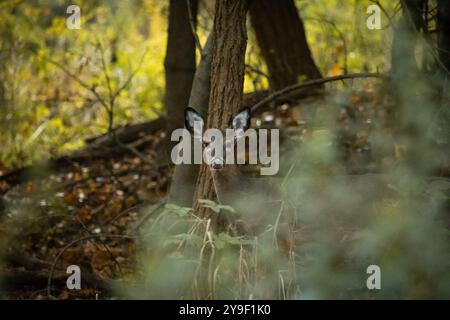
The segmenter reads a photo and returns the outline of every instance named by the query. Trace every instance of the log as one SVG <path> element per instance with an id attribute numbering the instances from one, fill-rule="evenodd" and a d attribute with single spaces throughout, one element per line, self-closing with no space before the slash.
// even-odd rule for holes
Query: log
<path id="1" fill-rule="evenodd" d="M 47 177 L 49 173 L 77 164 L 85 164 L 97 159 L 122 155 L 130 152 L 128 149 L 118 146 L 112 134 L 104 134 L 99 136 L 87 139 L 85 141 L 87 145 L 82 149 L 70 153 L 57 158 L 50 159 L 12 170 L 0 176 L 0 180 L 12 185 L 18 184 Z M 144 148 L 146 141 L 144 137 L 161 130 L 164 130 L 166 125 L 166 119 L 162 117 L 157 119 L 132 125 L 121 126 L 113 129 L 117 138 L 121 143 L 126 144 L 142 139 L 142 143 L 133 146 L 137 149 Z"/>

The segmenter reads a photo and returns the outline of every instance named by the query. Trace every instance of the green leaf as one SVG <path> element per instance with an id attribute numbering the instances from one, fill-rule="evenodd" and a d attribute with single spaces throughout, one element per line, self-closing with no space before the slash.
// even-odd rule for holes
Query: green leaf
<path id="1" fill-rule="evenodd" d="M 226 233 L 220 233 L 214 237 L 214 244 L 218 250 L 225 248 L 228 245 L 237 246 L 246 245 L 250 245 L 254 243 L 254 241 L 252 240 L 243 239 L 242 237 L 233 237 Z"/>
<path id="2" fill-rule="evenodd" d="M 216 202 L 213 201 L 208 199 L 198 199 L 198 202 L 201 204 L 212 205 L 216 205 Z"/>
<path id="3" fill-rule="evenodd" d="M 232 207 L 228 205 L 219 205 L 220 210 L 228 211 L 232 213 L 236 213 L 235 209 Z"/>
<path id="4" fill-rule="evenodd" d="M 220 213 L 222 211 L 227 211 L 233 213 L 237 212 L 231 207 L 232 206 L 219 204 L 211 200 L 205 199 L 198 199 L 198 201 L 202 207 L 211 209 L 212 211 L 216 213 Z"/>
<path id="5" fill-rule="evenodd" d="M 199 246 L 203 243 L 203 238 L 197 235 L 188 233 L 182 233 L 173 236 L 165 240 L 164 239 L 163 246 L 166 247 L 172 245 L 178 245 L 183 241 L 187 242 L 187 244 L 195 246 Z"/>
<path id="6" fill-rule="evenodd" d="M 181 217 L 183 217 L 187 215 L 192 209 L 193 208 L 187 207 L 183 207 L 172 204 L 168 203 L 170 204 L 166 204 L 165 207 L 164 207 L 167 212 L 173 213 Z"/>

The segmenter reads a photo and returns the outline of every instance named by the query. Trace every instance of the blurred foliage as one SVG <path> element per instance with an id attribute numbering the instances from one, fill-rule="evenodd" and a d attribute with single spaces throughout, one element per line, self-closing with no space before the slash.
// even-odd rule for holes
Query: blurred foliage
<path id="1" fill-rule="evenodd" d="M 365 117 L 357 131 L 364 135 L 369 147 L 357 146 L 359 160 L 351 165 L 374 165 L 379 173 L 348 175 L 348 159 L 343 159 L 339 145 L 339 104 L 351 104 L 355 97 L 339 90 L 323 100 L 314 102 L 314 113 L 300 147 L 292 145 L 290 151 L 282 156 L 281 163 L 288 167 L 279 183 L 280 211 L 261 210 L 260 199 L 245 197 L 245 191 L 236 186 L 236 196 L 246 204 L 244 211 L 237 212 L 243 216 L 257 207 L 266 224 L 263 233 L 256 235 L 232 233 L 232 226 L 225 232 L 215 232 L 211 226 L 211 220 L 199 217 L 190 209 L 167 204 L 163 208 L 155 206 L 144 211 L 146 222 L 140 225 L 142 236 L 137 273 L 129 285 L 117 294 L 135 298 L 225 299 L 448 299 L 450 295 L 450 247 L 448 225 L 450 182 L 446 178 L 433 177 L 433 172 L 447 161 L 442 148 L 436 141 L 439 126 L 432 128 L 429 135 L 416 136 L 410 132 L 393 141 L 385 120 L 371 100 L 356 103 Z M 425 116 L 437 108 L 426 93 L 428 87 L 419 81 L 403 86 L 400 95 L 409 99 L 400 98 L 397 105 L 400 111 L 396 129 L 401 132 L 413 124 L 418 133 L 429 129 L 430 117 Z M 381 271 L 381 290 L 368 290 L 366 283 L 369 276 L 367 269 L 370 265 L 378 265 Z M 234 218 L 235 210 L 226 205 L 200 199 L 201 205 L 212 209 L 214 213 Z M 377 145 L 372 149 L 374 139 Z"/>
<path id="2" fill-rule="evenodd" d="M 91 90 L 96 91 L 101 98 L 107 101 L 109 93 L 107 74 L 113 92 L 124 85 L 134 70 L 138 69 L 131 81 L 120 93 L 115 101 L 114 121 L 116 125 L 157 117 L 161 113 L 164 90 L 164 75 L 163 62 L 165 50 L 167 2 L 161 1 L 82 1 L 78 3 L 81 9 L 81 30 L 66 29 L 66 1 L 11 1 L 0 3 L 0 46 L 2 98 L 0 143 L 2 147 L 0 167 L 20 166 L 31 161 L 81 147 L 86 137 L 105 132 L 108 126 L 108 115 Z M 83 88 L 74 77 L 86 83 L 89 88 Z M 68 75 L 64 70 L 70 71 L 74 78 Z"/>
<path id="3" fill-rule="evenodd" d="M 389 60 L 392 37 L 391 20 L 400 10 L 398 1 L 379 1 L 388 16 L 381 12 L 382 32 L 375 30 L 369 30 L 366 26 L 366 20 L 369 15 L 366 12 L 368 6 L 375 3 L 370 0 L 354 0 L 346 1 L 344 6 L 340 0 L 318 0 L 308 1 L 296 0 L 297 6 L 304 22 L 309 45 L 316 63 L 324 75 L 335 75 L 343 73 L 368 72 L 387 72 L 390 68 Z"/>

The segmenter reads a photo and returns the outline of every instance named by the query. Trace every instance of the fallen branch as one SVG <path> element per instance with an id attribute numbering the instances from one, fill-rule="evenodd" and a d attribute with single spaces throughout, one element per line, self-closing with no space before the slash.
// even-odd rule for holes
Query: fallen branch
<path id="1" fill-rule="evenodd" d="M 135 124 L 117 127 L 112 130 L 117 138 L 123 143 L 127 143 L 132 142 L 144 136 L 155 132 L 161 130 L 165 129 L 167 120 L 163 117 L 157 119 Z M 99 136 L 89 138 L 84 141 L 89 145 L 95 145 L 100 147 L 110 147 L 116 145 L 114 138 L 110 137 L 112 136 L 108 132 Z"/>
<path id="2" fill-rule="evenodd" d="M 291 85 L 280 90 L 274 92 L 263 99 L 251 107 L 251 111 L 254 112 L 259 108 L 267 104 L 275 99 L 279 97 L 287 94 L 294 91 L 320 85 L 329 82 L 348 79 L 363 78 L 381 78 L 384 76 L 379 73 L 357 73 L 355 74 L 350 74 L 342 75 L 311 80 L 298 84 Z"/>
<path id="3" fill-rule="evenodd" d="M 124 154 L 131 151 L 127 148 L 118 146 L 114 138 L 107 133 L 100 136 L 91 138 L 86 140 L 87 146 L 84 148 L 63 156 L 57 158 L 35 163 L 31 165 L 12 170 L 0 176 L 0 181 L 4 181 L 13 185 L 30 181 L 36 179 L 45 178 L 56 169 L 72 166 L 77 163 L 86 163 L 96 159 Z M 114 129 L 115 135 L 123 145 L 132 143 L 142 138 L 165 128 L 166 122 L 166 118 L 157 118 L 159 119 L 133 125 L 119 127 Z M 143 144 L 131 146 L 134 148 L 143 147 L 146 141 L 142 141 Z"/>

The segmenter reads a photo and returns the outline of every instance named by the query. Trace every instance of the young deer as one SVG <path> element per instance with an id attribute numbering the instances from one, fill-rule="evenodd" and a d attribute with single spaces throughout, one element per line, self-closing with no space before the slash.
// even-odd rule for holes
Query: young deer
<path id="1" fill-rule="evenodd" d="M 223 141 L 221 152 L 217 152 L 217 148 L 213 147 L 214 141 L 207 133 L 203 134 L 203 130 L 205 122 L 202 116 L 192 108 L 189 107 L 185 109 L 185 125 L 187 129 L 195 139 L 200 139 L 204 147 L 205 161 L 210 170 L 217 200 L 220 204 L 232 206 L 240 215 L 240 218 L 236 221 L 239 228 L 246 233 L 257 234 L 270 224 L 269 218 L 276 216 L 280 208 L 280 202 L 275 200 L 278 193 L 275 187 L 265 178 L 251 178 L 242 173 L 238 165 L 234 161 L 230 162 L 228 156 L 236 154 L 236 159 L 240 157 L 245 159 L 245 149 L 234 147 L 240 142 L 245 142 L 246 132 L 250 125 L 251 114 L 250 109 L 246 108 L 239 111 L 230 120 L 228 133 L 222 130 Z"/>
<path id="2" fill-rule="evenodd" d="M 391 177 L 384 174 L 363 174 L 359 175 L 342 175 L 313 177 L 306 182 L 301 183 L 295 180 L 284 185 L 284 190 L 289 196 L 290 208 L 293 208 L 301 223 L 305 222 L 310 227 L 318 227 L 333 228 L 339 230 L 353 230 L 361 226 L 360 222 L 368 221 L 374 205 L 395 195 L 396 191 Z M 238 229 L 241 233 L 257 235 L 266 229 L 272 227 L 278 238 L 289 245 L 297 241 L 286 235 L 286 230 L 296 229 L 296 226 L 288 225 L 292 219 L 283 213 L 283 219 L 287 219 L 280 230 L 280 218 L 282 211 L 286 212 L 286 208 L 281 200 L 278 183 L 272 184 L 269 180 L 281 180 L 276 178 L 250 178 L 244 175 L 236 164 L 228 164 L 223 157 L 235 146 L 235 142 L 245 138 L 245 133 L 250 124 L 250 113 L 249 109 L 242 109 L 230 121 L 230 128 L 234 131 L 233 140 L 225 139 L 223 146 L 223 152 L 219 155 L 211 152 L 207 162 L 213 178 L 215 193 L 220 204 L 232 206 L 240 215 Z M 202 136 L 204 121 L 201 115 L 191 108 L 186 108 L 185 113 L 185 126 L 193 134 L 195 139 L 201 139 L 207 153 L 212 140 Z M 201 126 L 193 126 L 196 121 Z"/>

